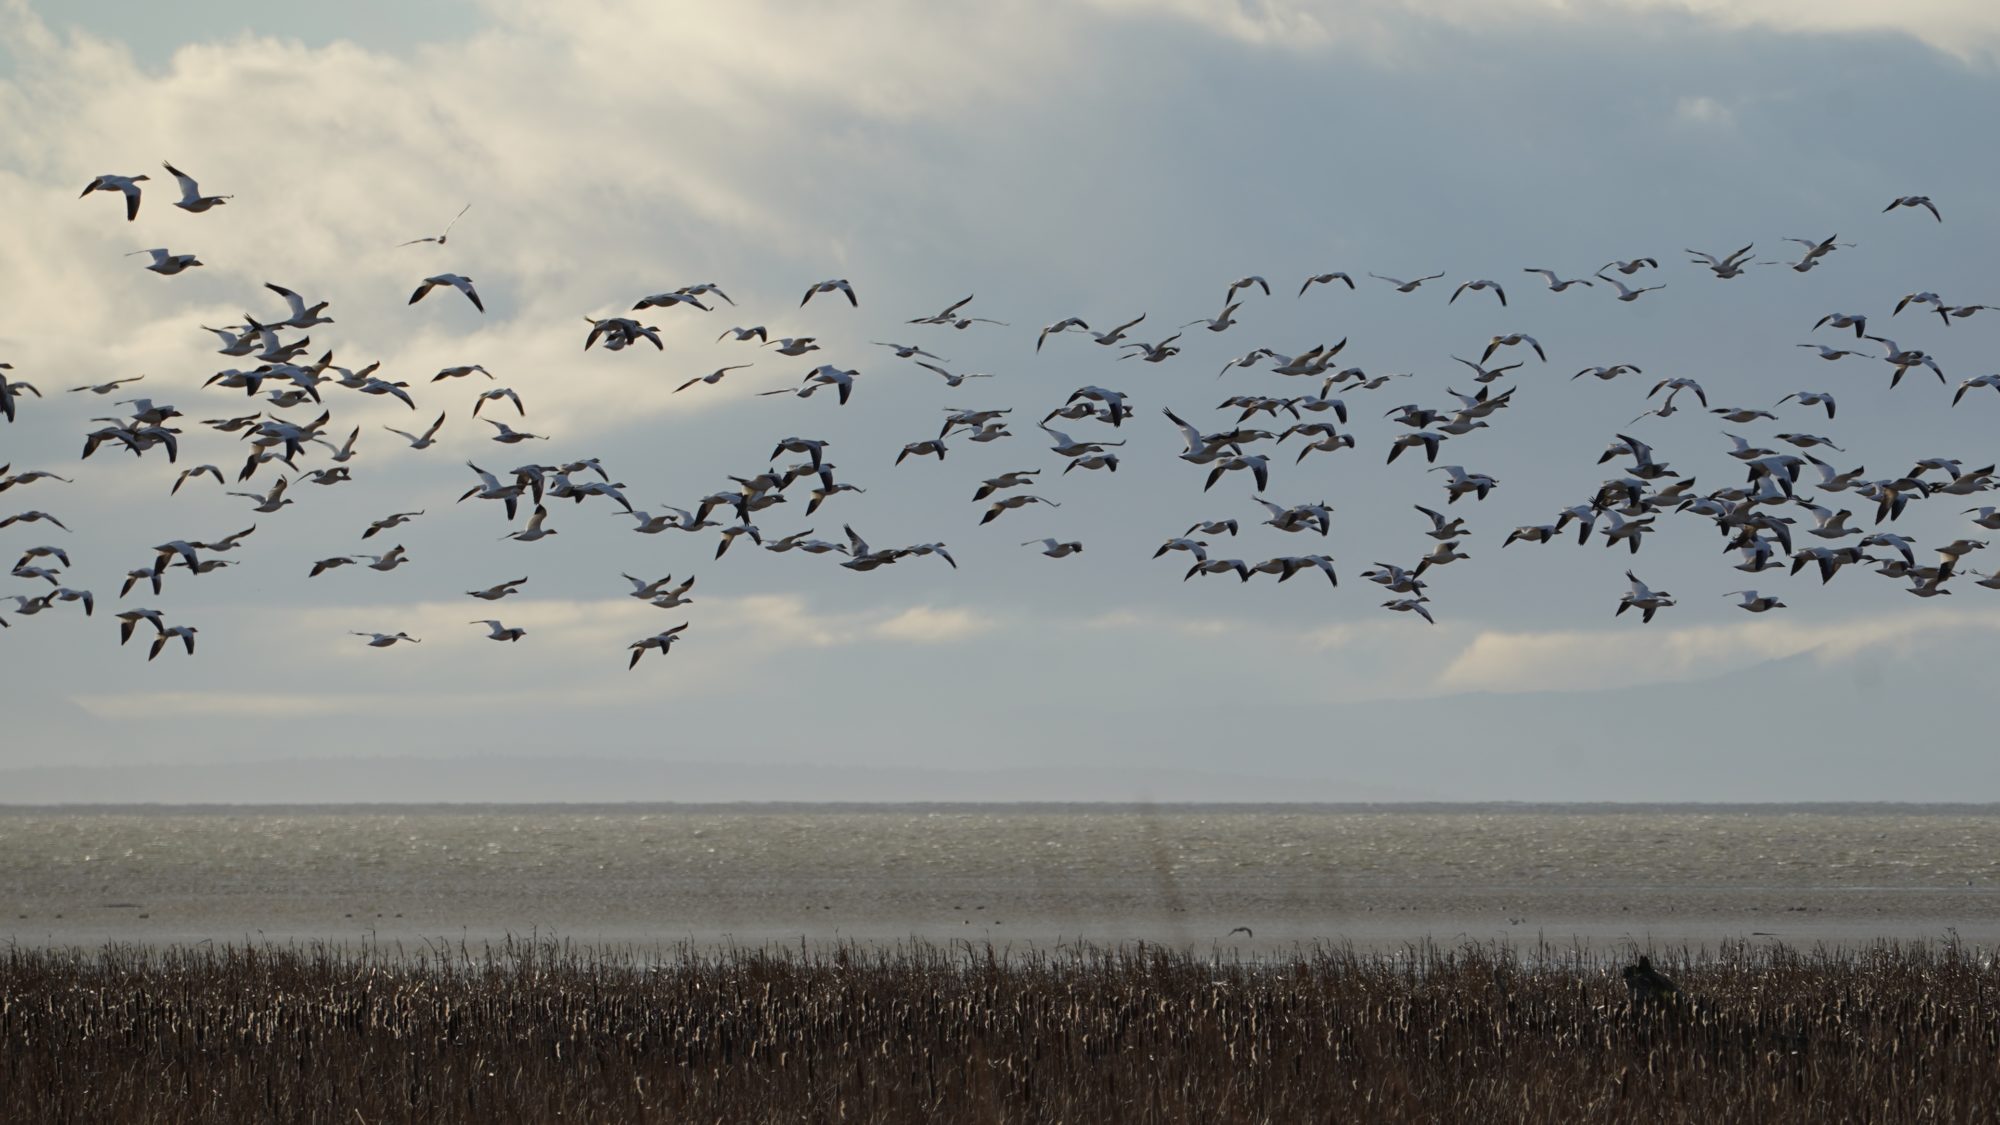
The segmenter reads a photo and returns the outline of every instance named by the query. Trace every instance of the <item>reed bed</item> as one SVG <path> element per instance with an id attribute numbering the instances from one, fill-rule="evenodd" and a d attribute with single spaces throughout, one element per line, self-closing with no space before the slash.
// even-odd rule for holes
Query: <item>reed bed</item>
<path id="1" fill-rule="evenodd" d="M 1635 1004 L 1611 960 L 1577 948 L 1416 947 L 1388 956 L 1324 947 L 1251 960 L 1138 946 L 1017 952 L 966 944 L 834 949 L 589 949 L 549 940 L 492 946 L 14 949 L 0 954 L 0 1122 L 546 1123 L 551 1122 L 1201 1122 L 1784 1122 L 1991 1121 L 2000 1115 L 2000 973 L 1986 955 L 1951 943 L 1808 952 L 1769 946 L 1657 952 L 1653 962 L 1680 984 L 1675 1003 Z"/>

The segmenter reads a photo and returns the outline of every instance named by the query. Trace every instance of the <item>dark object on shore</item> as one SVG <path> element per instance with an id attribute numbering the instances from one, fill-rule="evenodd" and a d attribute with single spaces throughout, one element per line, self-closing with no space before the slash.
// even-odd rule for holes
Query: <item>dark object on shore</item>
<path id="1" fill-rule="evenodd" d="M 1634 1004 L 1643 1007 L 1666 1006 L 1676 1003 L 1679 998 L 1678 989 L 1671 979 L 1654 969 L 1648 956 L 1641 955 L 1635 964 L 1626 966 L 1623 970 L 1622 975 Z"/>

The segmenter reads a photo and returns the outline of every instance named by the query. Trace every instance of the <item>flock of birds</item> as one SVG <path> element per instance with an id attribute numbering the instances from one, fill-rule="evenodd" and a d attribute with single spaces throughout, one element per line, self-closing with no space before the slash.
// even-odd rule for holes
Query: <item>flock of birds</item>
<path id="1" fill-rule="evenodd" d="M 1824 584 L 1845 567 L 1869 567 L 1928 599 L 1963 577 L 2000 590 L 2000 577 L 1960 565 L 1988 544 L 1968 534 L 1934 547 L 1934 561 L 1894 528 L 1910 504 L 1962 501 L 1995 488 L 1995 467 L 1930 456 L 1899 475 L 1875 476 L 1822 459 L 1840 450 L 1831 438 L 1790 428 L 1758 441 L 1728 429 L 1722 435 L 1745 477 L 1701 491 L 1646 439 L 1613 433 L 1599 461 L 1610 473 L 1542 523 L 1513 528 L 1501 546 L 1591 539 L 1637 556 L 1663 516 L 1709 520 L 1744 574 L 1815 572 Z M 170 496 L 207 478 L 262 516 L 309 503 L 302 486 L 349 484 L 363 428 L 335 426 L 334 396 L 357 394 L 396 400 L 427 424 L 386 430 L 420 452 L 434 448 L 451 411 L 419 412 L 417 396 L 467 380 L 498 381 L 480 364 L 445 367 L 416 386 L 370 365 L 343 368 L 308 333 L 332 322 L 330 302 L 267 283 L 284 307 L 220 328 L 202 326 L 234 364 L 203 379 L 204 394 L 241 393 L 256 408 L 195 423 L 241 444 L 241 465 L 182 464 L 188 416 L 166 401 L 134 396 L 82 435 L 84 460 L 110 452 L 171 465 Z M 562 500 L 616 507 L 640 535 L 713 532 L 719 560 L 743 539 L 766 551 L 829 555 L 856 573 L 927 557 L 958 567 L 946 542 L 874 546 L 849 524 L 840 539 L 766 532 L 755 522 L 802 490 L 805 517 L 863 487 L 839 477 L 826 439 L 792 435 L 775 438 L 768 465 L 682 507 L 638 508 L 599 458 L 531 462 L 497 472 L 468 459 L 468 486 L 455 500 L 493 504 L 513 526 L 504 539 L 526 545 L 557 534 L 548 504 Z M 1233 415 L 1207 426 L 1166 405 L 1159 415 L 1181 438 L 1179 458 L 1205 475 L 1204 493 L 1228 477 L 1254 481 L 1261 524 L 1286 534 L 1329 536 L 1333 509 L 1325 502 L 1280 503 L 1266 498 L 1273 475 L 1360 448 L 1349 403 L 1408 376 L 1340 365 L 1346 339 L 1288 354 L 1260 345 L 1227 362 L 1218 375 L 1257 371 L 1304 391 L 1232 394 L 1217 408 Z M 1400 563 L 1377 562 L 1359 574 L 1386 595 L 1382 608 L 1436 622 L 1428 589 L 1435 570 L 1466 558 L 1467 519 L 1438 509 L 1484 501 L 1502 482 L 1440 457 L 1498 421 L 1522 385 L 1496 386 L 1528 363 L 1549 364 L 1548 349 L 1527 332 L 1492 335 L 1475 359 L 1451 356 L 1477 389 L 1434 405 L 1406 404 L 1385 411 L 1394 435 L 1376 445 L 1388 463 L 1421 456 L 1429 473 L 1442 474 L 1443 505 L 1417 505 L 1430 546 Z M 1136 405 L 1128 391 L 1086 384 L 1034 415 L 1032 430 L 1055 460 L 982 478 L 971 495 L 983 525 L 1059 501 L 1036 492 L 1041 483 L 1076 471 L 1117 473 Z M 1248 303 L 1273 299 L 1270 281 L 1249 275 L 1228 284 L 1219 314 L 1183 323 L 1164 336 L 1140 338 L 1147 314 L 1102 321 L 1067 315 L 1038 330 L 1034 350 L 1101 347 L 1119 359 L 1157 366 L 1180 356 L 1184 332 L 1228 332 Z M 1921 291 L 1902 296 L 1889 314 L 1829 313 L 1811 327 L 1827 336 L 1797 345 L 1828 361 L 1880 362 L 1894 386 L 1913 370 L 1947 380 L 1935 357 L 1882 334 L 1886 319 L 1919 308 L 1948 326 L 1989 309 Z M 1766 409 L 1715 404 L 1695 378 L 1648 379 L 1638 366 L 1622 363 L 1578 369 L 1567 380 L 1639 378 L 1651 383 L 1636 424 L 1696 407 L 1734 428 L 1778 420 L 1778 408 L 1836 419 L 1834 392 L 1799 389 Z M 1336 560 L 1326 553 L 1282 554 L 1254 562 L 1219 549 L 1255 517 L 1200 519 L 1162 542 L 1152 557 L 1186 556 L 1184 577 L 1321 574 L 1337 587 Z M 719 285 L 704 282 L 640 297 L 624 315 L 586 318 L 583 349 L 667 348 L 644 314 L 710 313 L 737 304 Z M 224 569 L 258 528 L 218 538 L 177 538 L 151 546 L 149 560 L 126 571 L 118 599 Z M 55 543 L 21 546 L 11 574 L 36 592 L 0 597 L 18 618 L 72 604 L 92 616 L 97 596 L 69 581 L 70 552 Z M 1009 441 L 1028 432 L 1011 407 L 948 409 L 937 433 L 904 444 L 891 464 L 946 457 L 959 445 Z M 1660 260 L 1642 255 L 1573 278 L 1539 266 L 1521 271 L 1555 294 L 1588 288 L 1629 304 L 1665 287 Z M 1723 256 L 1689 249 L 1690 261 L 1721 282 L 1769 265 L 1810 272 L 1849 244 L 1829 239 L 1789 238 L 1801 248 L 1795 260 L 1757 261 L 1752 244 Z M 467 413 L 504 446 L 551 440 L 525 428 L 528 409 L 514 388 L 482 384 Z M 175 649 L 194 654 L 198 628 L 149 607 L 118 611 L 121 645 L 147 626 L 151 659 Z M 758 393 L 811 398 L 823 391 L 845 408 L 864 382 L 861 370 L 818 361 L 794 385 Z M 728 327 L 716 339 L 807 363 L 825 344 L 758 325 Z M 33 424 L 45 389 L 0 361 L 0 411 L 9 424 Z M 959 389 L 994 374 L 959 370 L 924 345 L 876 340 L 874 345 Z M 1408 278 L 1334 271 L 1307 276 L 1294 294 L 1379 282 L 1404 295 L 1445 279 L 1443 272 Z M 695 578 L 625 576 L 633 598 L 668 611 L 690 604 Z M 401 545 L 299 562 L 312 578 L 347 565 L 388 572 L 411 561 Z M 407 304 L 456 298 L 486 312 L 473 278 L 439 271 L 418 280 Z M 1615 610 L 1651 621 L 1676 598 L 1639 577 L 1635 563 Z M 970 295 L 905 323 L 935 333 L 1007 324 L 969 313 Z M 148 176 L 101 175 L 83 190 L 121 195 L 128 222 L 138 216 Z M 0 504 L 0 531 L 69 530 L 56 514 Z M 807 285 L 798 307 L 829 301 L 859 311 L 863 298 L 846 278 Z M 196 180 L 168 163 L 183 211 L 203 215 L 233 197 L 204 194 Z M 1502 280 L 1470 277 L 1452 286 L 1447 303 L 1478 299 L 1511 308 Z M 630 642 L 628 669 L 650 651 L 666 654 L 689 626 L 684 621 Z M 170 277 L 204 265 L 196 254 L 151 247 L 148 270 Z M 1020 544 L 1056 560 L 1084 551 L 1082 540 L 1033 535 Z M 0 465 L 0 493 L 68 478 Z M 386 513 L 360 533 L 364 542 L 427 515 L 424 508 Z M 467 620 L 496 642 L 520 642 L 527 631 L 493 617 Z M 1754 615 L 1786 608 L 1780 598 L 1750 587 L 1732 593 Z M 495 606 L 529 583 L 527 576 L 465 592 Z M 745 361 L 679 382 L 673 394 L 718 386 Z M 399 630 L 353 632 L 377 649 L 421 640 Z M 2000 505 L 1965 509 L 1972 527 L 2000 531 Z M 1887 205 L 1944 220 L 1929 197 L 1908 195 Z M 63 389 L 108 398 L 145 376 Z M 1959 382 L 1951 404 L 1980 389 L 2000 391 L 2000 374 Z M 441 233 L 400 244 L 445 248 L 463 209 Z M 1278 452 L 1299 439 L 1289 464 Z"/>

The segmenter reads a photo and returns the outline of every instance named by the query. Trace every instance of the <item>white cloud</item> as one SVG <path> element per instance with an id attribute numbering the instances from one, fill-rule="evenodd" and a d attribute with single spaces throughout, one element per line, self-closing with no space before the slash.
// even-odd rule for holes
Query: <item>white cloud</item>
<path id="1" fill-rule="evenodd" d="M 1536 20 L 1607 20 L 1648 13 L 1690 16 L 1729 28 L 1758 28 L 1794 34 L 1890 34 L 1907 36 L 1951 56 L 1990 62 L 2000 50 L 2000 7 L 1980 0 L 1916 0 L 1883 4 L 1870 0 L 1094 0 L 1097 8 L 1126 17 L 1166 17 L 1199 26 L 1217 35 L 1259 46 L 1298 49 L 1351 46 L 1395 54 L 1411 34 L 1411 17 L 1477 29 Z"/>
<path id="2" fill-rule="evenodd" d="M 990 632 L 997 626 L 992 619 L 966 609 L 940 609 L 925 605 L 913 607 L 876 624 L 870 630 L 871 635 L 878 638 L 920 644 L 939 644 L 964 640 Z"/>
<path id="3" fill-rule="evenodd" d="M 1524 692 L 1594 690 L 1683 681 L 1729 672 L 1767 661 L 1812 652 L 1825 661 L 1845 660 L 1863 651 L 1887 647 L 1905 655 L 1926 637 L 1957 630 L 2000 630 L 2000 610 L 1952 611 L 1938 609 L 1839 622 L 1802 622 L 1765 618 L 1730 625 L 1678 628 L 1640 627 L 1625 631 L 1480 632 L 1436 678 L 1436 688 L 1445 691 Z"/>
<path id="4" fill-rule="evenodd" d="M 1673 116 L 1679 122 L 1693 125 L 1724 128 L 1733 126 L 1735 119 L 1734 111 L 1715 98 L 1705 95 L 1680 97 L 1676 102 Z"/>

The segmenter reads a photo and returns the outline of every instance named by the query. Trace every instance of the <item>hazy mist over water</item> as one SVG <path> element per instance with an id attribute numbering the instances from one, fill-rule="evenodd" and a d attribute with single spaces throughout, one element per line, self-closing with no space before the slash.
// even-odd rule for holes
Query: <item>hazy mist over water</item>
<path id="1" fill-rule="evenodd" d="M 31 944 L 130 941 L 482 938 L 535 931 L 590 941 L 805 942 L 964 938 L 1033 945 L 1085 939 L 1277 948 L 1317 940 L 1379 946 L 1424 939 L 1645 945 L 1762 937 L 1799 944 L 1960 935 L 1970 941 L 2000 940 L 2000 806 L 1220 805 L 609 805 L 605 806 L 84 807 L 0 809 L 0 937 Z"/>

